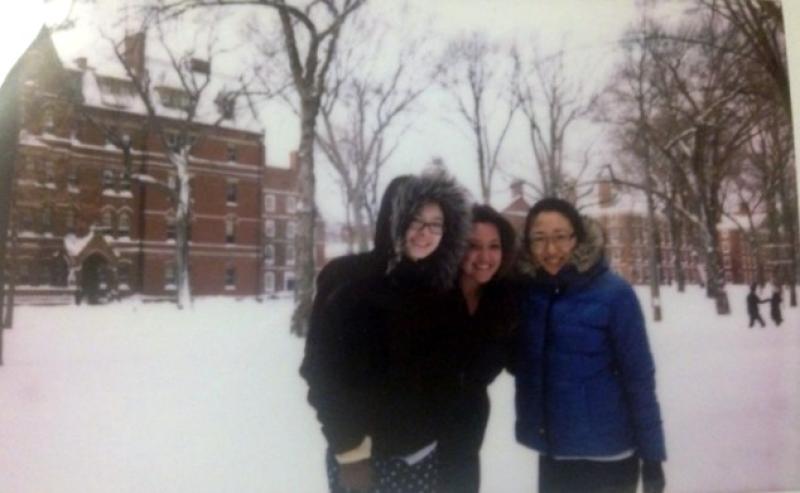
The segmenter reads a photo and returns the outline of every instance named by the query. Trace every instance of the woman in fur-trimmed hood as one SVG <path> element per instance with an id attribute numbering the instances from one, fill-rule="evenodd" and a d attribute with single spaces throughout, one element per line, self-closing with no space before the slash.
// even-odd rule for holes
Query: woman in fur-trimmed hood
<path id="1" fill-rule="evenodd" d="M 562 199 L 548 198 L 535 203 L 527 216 L 524 234 L 524 260 L 521 267 L 527 276 L 522 299 L 522 319 L 515 359 L 517 420 L 516 431 L 518 441 L 540 452 L 539 492 L 579 491 L 635 491 L 641 471 L 645 493 L 661 492 L 664 487 L 663 462 L 666 456 L 660 411 L 655 391 L 655 370 L 640 306 L 632 287 L 609 269 L 603 254 L 604 240 L 601 228 L 594 222 L 581 216 L 572 205 Z"/>
<path id="2" fill-rule="evenodd" d="M 467 194 L 448 174 L 436 171 L 408 178 L 396 189 L 391 208 L 390 233 L 393 252 L 385 271 L 337 287 L 326 303 L 320 317 L 319 342 L 314 361 L 304 374 L 309 386 L 309 401 L 315 408 L 330 450 L 327 462 L 331 491 L 369 491 L 373 487 L 389 492 L 433 490 L 436 479 L 436 439 L 447 403 L 456 385 L 451 355 L 446 349 L 453 330 L 446 309 L 447 293 L 454 283 L 470 226 Z"/>

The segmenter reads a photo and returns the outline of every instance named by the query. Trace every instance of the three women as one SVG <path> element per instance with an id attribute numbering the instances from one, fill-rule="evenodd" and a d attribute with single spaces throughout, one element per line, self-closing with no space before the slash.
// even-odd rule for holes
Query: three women
<path id="1" fill-rule="evenodd" d="M 569 203 L 552 198 L 538 202 L 529 213 L 524 234 L 528 268 L 526 281 L 512 284 L 502 278 L 510 268 L 514 242 L 513 230 L 501 216 L 488 207 L 475 207 L 466 255 L 460 257 L 468 229 L 465 194 L 450 178 L 436 174 L 410 178 L 396 191 L 392 203 L 390 235 L 394 253 L 384 270 L 339 287 L 324 301 L 314 352 L 307 352 L 302 371 L 310 386 L 309 400 L 316 409 L 329 445 L 328 469 L 331 491 L 443 492 L 477 492 L 480 472 L 479 452 L 490 410 L 486 387 L 505 366 L 514 369 L 517 381 L 517 436 L 522 443 L 540 451 L 540 491 L 636 491 L 641 460 L 646 492 L 663 490 L 664 440 L 654 386 L 653 368 L 640 307 L 630 286 L 606 268 L 599 234 Z"/>

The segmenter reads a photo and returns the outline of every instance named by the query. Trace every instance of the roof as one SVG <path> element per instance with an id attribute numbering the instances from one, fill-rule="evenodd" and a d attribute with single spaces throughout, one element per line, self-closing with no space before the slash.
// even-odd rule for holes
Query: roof
<path id="1" fill-rule="evenodd" d="M 220 105 L 221 97 L 240 90 L 241 84 L 238 78 L 214 70 L 210 65 L 208 75 L 193 69 L 193 64 L 187 63 L 178 71 L 167 58 L 145 57 L 145 67 L 150 78 L 154 105 L 158 116 L 182 120 L 186 119 L 186 112 L 180 108 L 180 94 L 185 94 L 180 79 L 181 75 L 200 86 L 208 81 L 202 92 L 194 122 L 210 125 L 218 125 L 225 128 L 263 134 L 264 128 L 254 107 L 242 96 L 235 98 L 233 118 L 220 120 L 221 114 Z M 86 106 L 126 111 L 135 114 L 147 115 L 146 107 L 137 93 L 121 62 L 113 59 L 107 53 L 104 57 L 101 49 L 83 53 L 77 58 L 67 56 L 70 47 L 63 46 L 54 38 L 53 43 L 60 61 L 67 72 L 80 79 L 79 86 Z M 98 39 L 98 43 L 108 43 L 102 39 Z"/>

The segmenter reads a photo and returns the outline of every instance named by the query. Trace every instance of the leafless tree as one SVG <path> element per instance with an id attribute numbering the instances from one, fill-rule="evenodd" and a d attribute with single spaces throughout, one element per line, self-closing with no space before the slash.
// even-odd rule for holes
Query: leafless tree
<path id="1" fill-rule="evenodd" d="M 509 66 L 510 58 L 498 45 L 491 43 L 483 34 L 473 33 L 450 42 L 443 63 L 446 67 L 442 74 L 441 86 L 452 95 L 460 121 L 467 124 L 470 136 L 476 152 L 476 162 L 479 173 L 481 196 L 484 203 L 489 204 L 491 200 L 492 184 L 494 176 L 500 164 L 500 153 L 504 142 L 520 104 L 519 98 L 514 97 L 511 84 L 513 67 Z"/>
<path id="2" fill-rule="evenodd" d="M 191 153 L 195 144 L 225 120 L 233 117 L 242 107 L 244 86 L 223 89 L 211 96 L 211 68 L 215 56 L 221 52 L 212 28 L 203 47 L 193 46 L 183 50 L 175 49 L 168 38 L 167 31 L 174 27 L 174 22 L 152 11 L 142 18 L 140 27 L 135 34 L 120 38 L 103 34 L 112 46 L 114 55 L 130 83 L 130 95 L 144 106 L 147 122 L 144 132 L 139 135 L 139 145 L 143 146 L 152 132 L 172 169 L 170 176 L 160 179 L 140 169 L 138 173 L 131 169 L 132 162 L 131 155 L 135 140 L 108 123 L 97 120 L 85 113 L 85 119 L 92 125 L 99 127 L 110 142 L 122 150 L 126 167 L 125 173 L 133 180 L 158 189 L 169 197 L 175 216 L 175 279 L 178 307 L 188 307 L 192 301 L 188 275 L 189 265 L 189 231 L 191 220 Z M 158 41 L 158 46 L 166 55 L 166 66 L 160 69 L 148 63 L 145 47 L 149 37 Z"/>
<path id="3" fill-rule="evenodd" d="M 511 52 L 515 65 L 513 91 L 525 119 L 532 148 L 533 158 L 540 185 L 536 191 L 542 196 L 563 196 L 576 185 L 570 186 L 569 174 L 565 171 L 568 129 L 581 119 L 590 115 L 594 108 L 597 98 L 596 94 L 587 94 L 581 83 L 569 78 L 565 72 L 564 52 L 560 51 L 553 55 L 542 57 L 538 53 L 529 59 L 524 59 L 516 49 Z M 589 166 L 589 160 L 585 158 L 582 168 L 576 175 L 581 176 Z"/>
<path id="4" fill-rule="evenodd" d="M 317 135 L 317 144 L 332 167 L 343 192 L 347 213 L 347 227 L 354 232 L 359 251 L 367 250 L 377 217 L 378 187 L 381 171 L 402 142 L 402 137 L 413 121 L 409 116 L 419 97 L 432 83 L 436 74 L 436 65 L 427 60 L 423 40 L 406 40 L 394 56 L 389 55 L 378 60 L 373 56 L 375 52 L 391 53 L 391 48 L 385 48 L 383 41 L 388 35 L 388 26 L 372 16 L 360 16 L 358 28 L 351 31 L 343 43 L 343 47 L 329 74 L 329 89 L 323 97 L 320 112 L 322 119 Z M 384 67 L 388 60 L 393 60 L 392 68 Z"/>
<path id="5" fill-rule="evenodd" d="M 283 0 L 159 0 L 159 11 L 175 17 L 198 8 L 254 6 L 262 8 L 276 14 L 280 22 L 282 37 L 282 54 L 291 75 L 291 84 L 296 93 L 300 110 L 300 140 L 298 148 L 299 168 L 299 189 L 300 201 L 298 205 L 299 225 L 296 238 L 297 254 L 297 279 L 295 301 L 296 305 L 290 329 L 294 334 L 303 335 L 307 332 L 314 286 L 315 271 L 315 229 L 317 214 L 315 199 L 314 150 L 317 133 L 316 126 L 323 96 L 327 90 L 327 75 L 336 55 L 340 35 L 350 16 L 364 4 L 366 0 L 306 0 L 302 5 L 290 4 Z M 264 57 L 268 65 L 274 58 Z"/>

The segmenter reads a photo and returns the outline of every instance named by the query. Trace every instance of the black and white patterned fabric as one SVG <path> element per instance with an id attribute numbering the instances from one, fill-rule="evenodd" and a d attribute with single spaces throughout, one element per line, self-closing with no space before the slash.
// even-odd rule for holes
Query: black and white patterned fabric
<path id="1" fill-rule="evenodd" d="M 373 475 L 373 488 L 366 492 L 357 492 L 343 488 L 338 484 L 339 466 L 332 454 L 327 453 L 327 473 L 330 493 L 432 493 L 436 492 L 437 474 L 437 453 L 434 451 L 423 459 L 412 465 L 408 465 L 402 458 L 386 458 L 372 457 Z"/>

